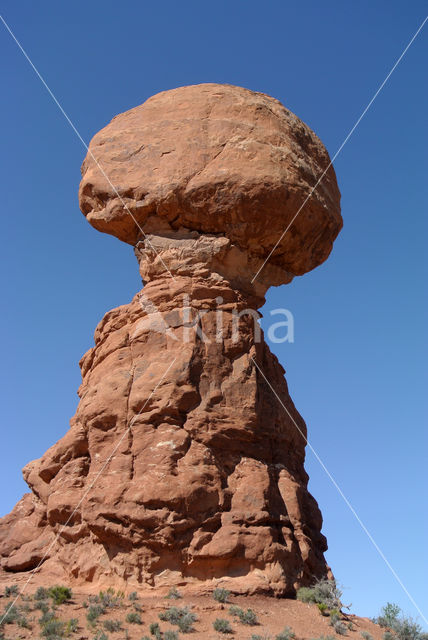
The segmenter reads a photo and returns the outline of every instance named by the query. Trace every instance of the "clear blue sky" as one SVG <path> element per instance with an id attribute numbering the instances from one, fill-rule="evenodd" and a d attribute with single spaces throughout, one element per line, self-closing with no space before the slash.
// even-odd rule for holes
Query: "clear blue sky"
<path id="1" fill-rule="evenodd" d="M 279 305 L 291 310 L 295 318 L 295 343 L 273 346 L 283 365 L 295 403 L 307 422 L 311 442 L 427 618 L 427 478 L 426 379 L 423 349 L 428 323 L 426 297 L 426 194 L 427 24 L 334 164 L 342 194 L 344 228 L 328 261 L 321 268 L 270 293 L 263 314 Z M 268 93 L 278 98 L 317 132 L 332 156 L 424 18 L 428 3 L 417 1 L 254 1 L 110 2 L 5 1 L 2 13 L 86 141 L 116 114 L 137 105 L 160 90 L 202 82 L 226 82 Z M 79 211 L 77 199 L 80 165 L 86 152 L 6 30 L 0 24 L 2 154 L 1 159 L 2 197 L 2 382 L 1 514 L 7 513 L 26 490 L 20 469 L 63 435 L 76 408 L 80 357 L 92 344 L 93 329 L 106 311 L 129 300 L 141 286 L 131 247 L 91 229 Z M 373 616 L 387 600 L 397 602 L 410 616 L 418 614 L 310 451 L 307 460 L 311 489 L 322 509 L 329 546 L 328 559 L 356 613 Z"/>

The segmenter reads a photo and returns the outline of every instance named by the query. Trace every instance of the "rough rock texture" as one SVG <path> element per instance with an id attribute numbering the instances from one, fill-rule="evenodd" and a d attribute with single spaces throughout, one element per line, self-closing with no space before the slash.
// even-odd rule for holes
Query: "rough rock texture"
<path id="1" fill-rule="evenodd" d="M 125 205 L 143 228 L 148 216 L 155 215 L 158 221 L 167 220 L 175 230 L 182 226 L 202 232 L 223 234 L 254 258 L 266 258 L 331 161 L 321 141 L 306 125 L 278 101 L 267 95 L 228 85 L 205 84 L 180 88 L 155 95 L 141 105 L 115 117 L 110 124 L 94 136 L 82 168 L 83 177 L 79 192 L 81 208 L 93 226 L 133 245 L 141 235 Z M 340 213 L 340 196 L 332 165 L 302 209 L 269 262 L 294 275 L 302 274 L 317 266 L 327 258 L 342 224 Z M 268 279 L 268 285 L 277 284 Z"/>
<path id="2" fill-rule="evenodd" d="M 253 316 L 270 282 L 290 281 L 293 274 L 310 269 L 327 257 L 341 223 L 336 182 L 331 168 L 321 193 L 311 197 L 279 250 L 275 266 L 265 266 L 261 280 L 250 281 L 300 200 L 329 162 L 326 150 L 310 130 L 272 98 L 230 86 L 204 85 L 165 92 L 117 118 L 92 141 L 89 153 L 100 151 L 99 163 L 127 202 L 136 202 L 143 235 L 89 158 L 85 159 L 81 189 L 82 209 L 93 225 L 134 244 L 145 288 L 130 303 L 108 312 L 95 331 L 95 346 L 81 359 L 82 381 L 79 406 L 67 434 L 40 459 L 25 466 L 24 476 L 31 490 L 0 523 L 0 553 L 3 570 L 16 573 L 32 569 L 80 584 L 95 582 L 101 585 L 122 582 L 150 587 L 180 583 L 203 589 L 217 582 L 239 593 L 260 592 L 291 596 L 296 588 L 328 573 L 323 553 L 326 549 L 319 508 L 307 489 L 308 478 L 304 468 L 306 426 L 291 401 L 281 366 L 266 345 Z M 285 411 L 259 371 L 260 367 L 284 405 Z M 220 145 L 224 163 L 212 158 Z"/>

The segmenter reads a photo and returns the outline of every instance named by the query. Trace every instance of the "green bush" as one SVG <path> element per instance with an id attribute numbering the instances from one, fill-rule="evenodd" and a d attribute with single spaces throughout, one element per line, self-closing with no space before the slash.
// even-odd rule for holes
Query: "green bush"
<path id="1" fill-rule="evenodd" d="M 334 623 L 340 621 L 341 617 L 339 610 L 335 609 L 334 609 L 329 612 L 330 619 L 330 623 L 332 627 Z"/>
<path id="2" fill-rule="evenodd" d="M 393 603 L 388 602 L 381 610 L 380 616 L 374 620 L 376 623 L 382 627 L 387 627 L 392 629 L 397 622 L 400 614 L 401 610 L 399 606 Z"/>
<path id="3" fill-rule="evenodd" d="M 362 630 L 361 635 L 363 639 L 364 640 L 374 640 L 373 636 L 368 632 L 367 631 L 363 631 Z"/>
<path id="4" fill-rule="evenodd" d="M 422 628 L 412 618 L 408 617 L 401 617 L 394 629 L 399 640 L 421 640 L 423 636 Z"/>
<path id="5" fill-rule="evenodd" d="M 151 623 L 149 627 L 150 634 L 156 638 L 156 640 L 160 640 L 162 636 L 161 637 L 161 632 L 160 627 L 158 623 Z"/>
<path id="6" fill-rule="evenodd" d="M 107 631 L 112 632 L 116 632 L 121 630 L 122 628 L 122 623 L 118 620 L 105 620 L 104 622 L 103 620 L 103 625 L 106 630 Z"/>
<path id="7" fill-rule="evenodd" d="M 65 628 L 65 634 L 66 636 L 76 632 L 78 629 L 79 623 L 77 618 L 72 618 L 66 623 Z"/>
<path id="8" fill-rule="evenodd" d="M 5 597 L 18 596 L 19 594 L 19 589 L 17 585 L 12 585 L 10 586 L 6 586 L 5 588 L 4 595 Z"/>
<path id="9" fill-rule="evenodd" d="M 60 605 L 67 601 L 69 601 L 72 597 L 72 592 L 70 588 L 61 585 L 57 585 L 50 588 L 48 591 L 49 596 L 53 601 L 55 605 Z"/>
<path id="10" fill-rule="evenodd" d="M 47 613 L 45 612 L 49 611 L 49 606 L 48 602 L 44 600 L 40 600 L 35 603 L 35 609 L 38 609 L 42 611 L 42 614 Z"/>
<path id="11" fill-rule="evenodd" d="M 25 615 L 21 614 L 20 614 L 17 620 L 17 623 L 19 627 L 29 629 L 31 628 L 31 626 L 28 620 Z"/>
<path id="12" fill-rule="evenodd" d="M 126 617 L 126 621 L 131 624 L 136 624 L 140 625 L 142 624 L 142 620 L 140 615 L 136 612 L 129 612 Z"/>
<path id="13" fill-rule="evenodd" d="M 306 587 L 302 587 L 297 591 L 296 595 L 296 598 L 300 601 L 307 603 L 313 603 L 315 602 L 314 591 L 312 588 Z"/>
<path id="14" fill-rule="evenodd" d="M 6 606 L 5 611 L 2 617 L 2 624 L 11 624 L 16 623 L 19 617 L 19 608 L 14 605 L 8 605 L 10 606 Z"/>
<path id="15" fill-rule="evenodd" d="M 164 621 L 167 621 L 174 625 L 178 626 L 180 630 L 186 633 L 191 631 L 193 628 L 193 623 L 196 621 L 197 617 L 194 613 L 190 612 L 187 607 L 182 608 L 176 607 L 170 607 L 168 610 L 159 614 L 159 618 Z"/>
<path id="16" fill-rule="evenodd" d="M 105 613 L 105 607 L 102 605 L 98 604 L 94 604 L 89 606 L 88 611 L 86 617 L 88 622 L 92 624 L 96 622 L 98 620 L 99 616 Z"/>
<path id="17" fill-rule="evenodd" d="M 336 619 L 334 619 L 330 621 L 330 623 L 334 630 L 338 635 L 346 635 L 348 630 L 347 626 L 341 621 Z"/>
<path id="18" fill-rule="evenodd" d="M 295 634 L 289 626 L 288 626 L 284 628 L 284 629 L 280 634 L 276 635 L 275 640 L 294 640 L 295 636 Z"/>
<path id="19" fill-rule="evenodd" d="M 238 606 L 233 605 L 229 608 L 229 612 L 233 617 L 238 617 L 240 621 L 244 624 L 250 625 L 254 625 L 258 624 L 257 619 L 255 612 L 251 609 L 244 610 Z"/>
<path id="20" fill-rule="evenodd" d="M 105 608 L 114 608 L 121 607 L 123 603 L 124 595 L 122 591 L 115 592 L 115 590 L 111 587 L 104 591 L 100 591 L 98 596 L 89 596 L 89 601 L 93 603 L 98 603 L 102 604 Z"/>
<path id="21" fill-rule="evenodd" d="M 383 635 L 383 640 L 422 640 L 426 634 L 424 634 L 419 624 L 410 617 L 400 616 L 401 610 L 399 606 L 388 602 L 381 610 L 381 615 L 373 621 L 388 630 Z"/>
<path id="22" fill-rule="evenodd" d="M 142 605 L 136 602 L 134 602 L 133 605 L 134 610 L 137 612 L 141 613 L 143 610 L 143 609 Z"/>
<path id="23" fill-rule="evenodd" d="M 325 616 L 329 615 L 327 605 L 324 603 L 317 603 L 317 606 L 321 614 Z"/>
<path id="24" fill-rule="evenodd" d="M 316 582 L 313 586 L 315 602 L 320 603 L 324 603 L 330 609 L 340 609 L 344 606 L 341 601 L 342 593 L 335 580 L 321 579 Z"/>
<path id="25" fill-rule="evenodd" d="M 169 591 L 165 598 L 170 599 L 181 599 L 182 597 L 180 593 L 174 585 Z"/>
<path id="26" fill-rule="evenodd" d="M 55 618 L 46 622 L 42 627 L 41 636 L 50 640 L 57 640 L 63 636 L 65 631 L 65 623 Z"/>
<path id="27" fill-rule="evenodd" d="M 227 633 L 232 633 L 232 628 L 228 620 L 224 619 L 217 618 L 213 623 L 213 627 L 215 631 L 226 634 Z"/>
<path id="28" fill-rule="evenodd" d="M 223 588 L 215 588 L 212 594 L 215 601 L 222 603 L 226 603 L 227 602 L 231 592 Z"/>
<path id="29" fill-rule="evenodd" d="M 176 631 L 165 631 L 163 635 L 163 640 L 178 640 L 179 636 L 179 633 Z"/>
<path id="30" fill-rule="evenodd" d="M 264 635 L 252 634 L 250 640 L 271 640 L 271 636 L 267 635 Z"/>
<path id="31" fill-rule="evenodd" d="M 42 616 L 39 620 L 39 624 L 43 626 L 45 623 L 55 619 L 55 612 L 49 609 L 50 608 L 45 609 L 45 607 L 42 612 Z"/>
<path id="32" fill-rule="evenodd" d="M 344 606 L 341 601 L 342 593 L 335 580 L 329 580 L 324 578 L 315 582 L 312 587 L 303 587 L 298 590 L 296 595 L 297 599 L 303 602 L 311 603 L 324 604 L 329 609 L 340 609 Z"/>
<path id="33" fill-rule="evenodd" d="M 177 624 L 179 628 L 183 633 L 187 633 L 193 631 L 193 624 L 197 618 L 195 614 L 189 612 L 189 613 L 185 614 L 178 622 Z"/>
<path id="34" fill-rule="evenodd" d="M 239 619 L 241 623 L 252 626 L 258 624 L 257 617 L 255 613 L 252 609 L 247 609 L 246 611 L 242 611 L 239 615 Z"/>
<path id="35" fill-rule="evenodd" d="M 34 595 L 34 599 L 38 601 L 47 600 L 49 596 L 48 590 L 47 589 L 43 587 L 39 587 L 36 591 Z"/>
<path id="36" fill-rule="evenodd" d="M 136 591 L 134 591 L 129 594 L 128 598 L 130 601 L 134 601 L 138 600 L 138 595 Z"/>
<path id="37" fill-rule="evenodd" d="M 101 631 L 98 631 L 96 635 L 95 635 L 93 640 L 109 640 L 107 634 Z"/>

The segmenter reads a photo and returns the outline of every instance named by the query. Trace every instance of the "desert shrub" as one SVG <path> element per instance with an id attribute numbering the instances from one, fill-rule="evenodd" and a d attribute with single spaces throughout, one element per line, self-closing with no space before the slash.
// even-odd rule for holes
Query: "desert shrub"
<path id="1" fill-rule="evenodd" d="M 276 634 L 275 640 L 294 640 L 295 636 L 295 634 L 289 626 L 287 626 L 282 632 L 277 635 Z"/>
<path id="2" fill-rule="evenodd" d="M 158 623 L 151 623 L 149 627 L 150 634 L 156 638 L 157 640 L 162 638 L 161 633 L 160 627 Z"/>
<path id="3" fill-rule="evenodd" d="M 165 597 L 168 599 L 178 599 L 182 598 L 181 594 L 180 593 L 175 586 L 173 586 Z"/>
<path id="4" fill-rule="evenodd" d="M 227 602 L 231 592 L 223 588 L 215 588 L 212 594 L 215 601 L 222 603 L 226 603 Z"/>
<path id="5" fill-rule="evenodd" d="M 134 602 L 133 605 L 134 610 L 137 612 L 141 613 L 143 610 L 143 609 L 142 605 L 136 602 Z"/>
<path id="6" fill-rule="evenodd" d="M 53 601 L 55 605 L 60 605 L 72 598 L 72 593 L 71 589 L 65 586 L 59 585 L 51 587 L 48 591 L 49 596 Z"/>
<path id="7" fill-rule="evenodd" d="M 178 640 L 179 636 L 179 633 L 176 631 L 165 631 L 163 635 L 163 640 Z"/>
<path id="8" fill-rule="evenodd" d="M 252 634 L 250 640 L 271 640 L 271 636 L 267 635 Z"/>
<path id="9" fill-rule="evenodd" d="M 107 634 L 101 631 L 98 631 L 94 637 L 93 640 L 109 640 Z"/>
<path id="10" fill-rule="evenodd" d="M 253 626 L 257 624 L 257 617 L 255 613 L 252 609 L 247 609 L 246 611 L 242 611 L 239 615 L 239 619 L 241 623 L 248 625 Z"/>
<path id="11" fill-rule="evenodd" d="M 5 608 L 5 609 L 4 613 L 2 617 L 2 624 L 12 624 L 18 621 L 19 615 L 19 608 L 14 605 L 10 605 Z"/>
<path id="12" fill-rule="evenodd" d="M 223 619 L 217 618 L 213 623 L 213 627 L 215 631 L 222 633 L 232 633 L 232 628 L 229 621 L 227 619 Z"/>
<path id="13" fill-rule="evenodd" d="M 21 614 L 20 614 L 17 620 L 17 623 L 19 627 L 29 629 L 31 628 L 31 625 L 25 615 Z"/>
<path id="14" fill-rule="evenodd" d="M 342 593 L 335 580 L 322 579 L 319 580 L 313 585 L 314 597 L 316 603 L 323 603 L 330 609 L 340 609 L 344 606 L 341 601 Z"/>
<path id="15" fill-rule="evenodd" d="M 341 601 L 342 592 L 334 579 L 330 580 L 323 578 L 314 583 L 313 587 L 303 587 L 298 590 L 296 595 L 297 599 L 303 602 L 321 604 L 325 605 L 327 609 L 340 609 L 344 606 Z"/>
<path id="16" fill-rule="evenodd" d="M 39 587 L 36 591 L 34 595 L 34 599 L 38 601 L 47 600 L 49 596 L 48 590 L 47 589 L 43 587 Z"/>
<path id="17" fill-rule="evenodd" d="M 229 609 L 229 613 L 233 616 L 235 617 L 239 617 L 244 613 L 243 609 L 236 605 L 232 605 Z"/>
<path id="18" fill-rule="evenodd" d="M 46 622 L 42 627 L 41 636 L 50 640 L 57 640 L 64 635 L 65 627 L 65 623 L 55 618 Z"/>
<path id="19" fill-rule="evenodd" d="M 319 638 L 311 639 L 312 640 L 337 640 L 335 636 L 329 635 L 325 635 L 327 636 L 320 636 Z"/>
<path id="20" fill-rule="evenodd" d="M 89 598 L 90 602 L 98 603 L 102 604 L 106 608 L 114 608 L 122 606 L 123 602 L 124 595 L 122 591 L 116 591 L 111 587 L 104 591 L 100 591 L 98 596 L 90 596 Z"/>
<path id="21" fill-rule="evenodd" d="M 79 623 L 77 618 L 73 618 L 66 622 L 65 627 L 65 634 L 66 636 L 76 632 L 78 628 Z"/>
<path id="22" fill-rule="evenodd" d="M 128 599 L 132 602 L 137 600 L 138 599 L 138 595 L 136 591 L 133 591 L 128 595 Z"/>
<path id="23" fill-rule="evenodd" d="M 348 629 L 346 625 L 342 621 L 337 619 L 334 619 L 330 621 L 330 623 L 334 630 L 338 635 L 346 635 Z"/>
<path id="24" fill-rule="evenodd" d="M 325 616 L 329 615 L 327 605 L 324 603 L 317 603 L 317 606 L 321 614 Z"/>
<path id="25" fill-rule="evenodd" d="M 314 591 L 312 588 L 306 587 L 302 587 L 297 591 L 296 596 L 296 598 L 300 601 L 307 603 L 311 603 L 315 602 Z"/>
<path id="26" fill-rule="evenodd" d="M 5 587 L 4 596 L 7 597 L 15 596 L 19 595 L 19 589 L 17 585 L 10 585 L 12 586 L 7 586 Z"/>
<path id="27" fill-rule="evenodd" d="M 86 617 L 87 621 L 92 624 L 96 622 L 98 620 L 99 616 L 105 613 L 105 609 L 103 605 L 97 604 L 93 604 L 89 606 L 88 611 Z"/>
<path id="28" fill-rule="evenodd" d="M 368 632 L 367 631 L 363 631 L 362 630 L 361 635 L 363 639 L 364 640 L 374 640 L 373 636 Z"/>
<path id="29" fill-rule="evenodd" d="M 45 609 L 45 607 L 42 612 L 42 616 L 39 620 L 39 624 L 42 626 L 46 623 L 55 619 L 55 612 L 49 609 L 50 608 Z"/>
<path id="30" fill-rule="evenodd" d="M 392 629 L 397 622 L 400 614 L 401 610 L 399 606 L 393 603 L 388 602 L 381 610 L 380 616 L 374 619 L 374 622 L 383 627 L 387 627 Z"/>
<path id="31" fill-rule="evenodd" d="M 126 621 L 131 624 L 136 624 L 140 625 L 142 624 L 142 620 L 140 615 L 136 612 L 129 612 L 126 617 Z"/>
<path id="32" fill-rule="evenodd" d="M 35 609 L 41 610 L 42 612 L 42 614 L 47 612 L 48 610 L 49 612 L 49 606 L 48 602 L 44 600 L 40 600 L 35 603 Z"/>
<path id="33" fill-rule="evenodd" d="M 423 636 L 422 628 L 412 618 L 408 617 L 401 617 L 394 626 L 394 630 L 396 635 L 399 640 L 421 640 Z"/>
<path id="34" fill-rule="evenodd" d="M 193 630 L 193 624 L 196 619 L 196 615 L 190 612 L 186 614 L 181 618 L 180 619 L 177 624 L 179 628 L 183 633 L 187 633 Z"/>
<path id="35" fill-rule="evenodd" d="M 188 632 L 192 630 L 193 624 L 197 618 L 195 614 L 189 611 L 187 607 L 182 608 L 176 607 L 170 607 L 168 610 L 159 614 L 159 618 L 164 621 L 167 621 L 174 625 L 177 625 L 181 631 Z"/>
<path id="36" fill-rule="evenodd" d="M 118 620 L 105 620 L 104 622 L 103 620 L 103 625 L 106 630 L 106 631 L 113 632 L 120 631 L 122 628 L 122 623 Z"/>
<path id="37" fill-rule="evenodd" d="M 401 610 L 399 606 L 388 602 L 381 610 L 380 616 L 373 621 L 388 630 L 383 635 L 383 640 L 423 640 L 425 634 L 422 631 L 422 629 L 418 623 L 410 617 L 400 616 Z"/>

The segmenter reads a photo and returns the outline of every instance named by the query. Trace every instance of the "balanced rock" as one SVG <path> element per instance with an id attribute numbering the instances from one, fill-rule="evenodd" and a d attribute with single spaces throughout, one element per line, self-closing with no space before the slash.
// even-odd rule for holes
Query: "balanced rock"
<path id="1" fill-rule="evenodd" d="M 285 283 L 320 264 L 329 254 L 342 223 L 335 175 L 325 148 L 312 131 L 272 97 L 227 85 L 205 84 L 164 92 L 116 118 L 92 140 L 81 171 L 80 206 L 92 226 L 134 245 L 145 287 L 130 303 L 108 312 L 95 331 L 95 346 L 81 359 L 82 381 L 79 406 L 66 435 L 39 459 L 25 466 L 24 476 L 31 490 L 0 523 L 0 551 L 3 571 L 49 574 L 76 584 L 133 584 L 148 587 L 182 585 L 209 590 L 217 584 L 242 593 L 262 592 L 285 596 L 329 573 L 323 554 L 327 547 L 318 505 L 307 489 L 308 477 L 304 469 L 306 428 L 289 395 L 282 367 L 266 345 L 256 319 L 268 285 Z M 323 181 L 312 190 L 324 171 Z"/>

